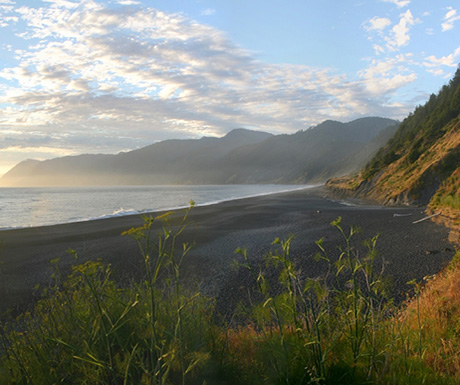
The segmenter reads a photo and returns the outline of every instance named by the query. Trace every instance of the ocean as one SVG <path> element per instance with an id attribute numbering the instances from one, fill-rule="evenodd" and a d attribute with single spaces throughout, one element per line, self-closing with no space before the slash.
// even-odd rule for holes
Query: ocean
<path id="1" fill-rule="evenodd" d="M 236 199 L 263 195 L 306 188 L 311 186 L 301 185 L 219 185 L 207 186 L 127 186 L 105 187 L 39 188 L 0 188 L 0 230 L 77 222 L 157 211 L 188 207 L 190 200 L 194 201 L 196 205 L 207 205 Z"/>

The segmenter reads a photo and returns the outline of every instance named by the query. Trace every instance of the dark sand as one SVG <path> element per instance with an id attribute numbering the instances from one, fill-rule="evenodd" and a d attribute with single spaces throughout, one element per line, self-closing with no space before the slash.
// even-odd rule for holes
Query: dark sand
<path id="1" fill-rule="evenodd" d="M 236 272 L 230 265 L 235 256 L 234 252 L 237 247 L 246 247 L 251 260 L 256 262 L 262 261 L 275 237 L 286 238 L 291 234 L 296 237 L 291 246 L 291 254 L 298 262 L 305 274 L 313 277 L 322 273 L 324 266 L 315 262 L 313 256 L 318 250 L 315 241 L 324 237 L 324 244 L 331 254 L 336 254 L 336 246 L 340 240 L 340 233 L 329 224 L 340 215 L 343 219 L 342 224 L 348 229 L 350 225 L 362 227 L 362 232 L 356 240 L 363 240 L 379 234 L 377 249 L 386 262 L 385 273 L 394 283 L 394 295 L 400 298 L 408 289 L 406 282 L 414 278 L 421 279 L 427 275 L 435 274 L 445 267 L 454 255 L 454 248 L 447 240 L 449 230 L 428 220 L 417 224 L 411 223 L 425 216 L 423 207 L 413 208 L 383 208 L 378 206 L 362 205 L 348 206 L 335 200 L 327 198 L 322 188 L 316 188 L 252 198 L 243 199 L 207 206 L 194 208 L 190 218 L 192 222 L 182 236 L 182 242 L 196 242 L 188 255 L 183 275 L 188 282 L 200 283 L 202 292 L 217 297 L 220 311 L 231 311 L 236 302 L 248 293 L 247 274 L 243 271 Z M 35 298 L 34 287 L 38 284 L 45 286 L 49 282 L 51 273 L 49 260 L 59 257 L 64 268 L 74 262 L 74 258 L 65 251 L 70 248 L 77 251 L 82 260 L 99 258 L 113 265 L 115 277 L 142 277 L 141 258 L 136 242 L 128 237 L 119 235 L 125 230 L 143 223 L 139 216 L 123 217 L 71 224 L 4 231 L 0 231 L 0 312 L 12 307 L 23 309 Z M 394 214 L 412 214 L 409 216 L 394 216 Z"/>

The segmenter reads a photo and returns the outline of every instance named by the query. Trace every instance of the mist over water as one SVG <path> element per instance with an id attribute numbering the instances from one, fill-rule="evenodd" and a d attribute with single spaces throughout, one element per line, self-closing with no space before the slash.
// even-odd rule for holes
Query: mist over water
<path id="1" fill-rule="evenodd" d="M 168 209 L 187 207 L 192 199 L 198 206 L 246 197 L 255 196 L 310 187 L 305 185 L 207 185 L 205 186 L 135 186 L 60 188 L 0 188 L 0 230 L 75 222 L 143 213 Z"/>

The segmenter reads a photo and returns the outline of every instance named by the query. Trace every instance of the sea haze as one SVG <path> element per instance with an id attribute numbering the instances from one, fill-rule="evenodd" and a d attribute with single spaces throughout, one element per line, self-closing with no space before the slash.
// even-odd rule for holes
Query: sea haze
<path id="1" fill-rule="evenodd" d="M 48 188 L 0 188 L 0 230 L 67 223 L 91 220 L 185 207 L 189 205 L 190 200 L 194 201 L 196 205 L 206 205 L 241 198 L 262 195 L 311 187 L 307 185 L 208 185 L 204 186 L 132 186 L 98 187 Z"/>
<path id="2" fill-rule="evenodd" d="M 290 135 L 277 135 L 244 129 L 234 129 L 222 138 L 204 137 L 200 139 L 166 140 L 138 149 L 114 155 L 104 154 L 85 154 L 40 161 L 28 160 L 18 164 L 0 179 L 0 185 L 6 187 L 98 186 L 161 185 L 213 185 L 236 184 L 308 184 L 324 182 L 332 177 L 359 171 L 388 140 L 396 130 L 399 122 L 389 119 L 368 116 L 346 123 L 329 120 L 313 128 Z"/>

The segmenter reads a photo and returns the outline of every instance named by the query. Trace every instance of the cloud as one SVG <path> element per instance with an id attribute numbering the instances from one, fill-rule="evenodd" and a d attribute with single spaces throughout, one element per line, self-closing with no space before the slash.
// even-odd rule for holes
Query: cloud
<path id="1" fill-rule="evenodd" d="M 400 19 L 399 23 L 392 27 L 390 36 L 386 37 L 387 44 L 387 48 L 393 51 L 398 49 L 408 44 L 410 40 L 409 29 L 410 31 L 410 26 L 414 25 L 416 21 L 413 16 L 410 10 L 407 10 L 406 12 L 400 15 Z"/>
<path id="2" fill-rule="evenodd" d="M 400 8 L 405 7 L 409 5 L 411 1 L 409 0 L 381 0 L 381 1 L 395 4 L 398 8 Z"/>
<path id="3" fill-rule="evenodd" d="M 208 8 L 201 11 L 201 15 L 204 16 L 210 16 L 215 14 L 216 12 L 216 10 L 214 9 Z"/>
<path id="4" fill-rule="evenodd" d="M 444 70 L 440 69 L 427 69 L 427 72 L 433 74 L 435 76 L 445 76 L 445 74 Z"/>
<path id="5" fill-rule="evenodd" d="M 118 4 L 123 5 L 140 5 L 141 3 L 139 1 L 133 0 L 118 0 Z"/>
<path id="6" fill-rule="evenodd" d="M 385 52 L 385 49 L 381 46 L 377 44 L 373 44 L 373 48 L 376 55 L 377 55 L 381 54 Z"/>
<path id="7" fill-rule="evenodd" d="M 442 32 L 450 30 L 454 28 L 454 23 L 458 20 L 460 20 L 460 15 L 457 15 L 457 10 L 452 8 L 453 7 L 448 7 L 448 11 L 446 14 L 444 18 L 445 22 L 443 23 L 442 24 Z"/>
<path id="8" fill-rule="evenodd" d="M 373 95 L 387 95 L 413 82 L 417 79 L 417 75 L 405 66 L 412 61 L 411 54 L 406 55 L 398 55 L 394 57 L 383 60 L 372 60 L 371 64 L 364 70 L 360 72 L 361 77 L 365 80 L 365 86 L 368 92 Z"/>
<path id="9" fill-rule="evenodd" d="M 0 28 L 3 28 L 8 27 L 18 22 L 18 17 L 10 13 L 14 10 L 13 4 L 15 3 L 8 1 L 0 1 Z"/>
<path id="10" fill-rule="evenodd" d="M 423 65 L 426 67 L 428 72 L 436 76 L 451 76 L 451 69 L 456 68 L 460 57 L 460 45 L 454 52 L 446 56 L 438 57 L 431 55 L 425 58 Z M 449 73 L 445 73 L 445 67 L 448 67 Z"/>
<path id="11" fill-rule="evenodd" d="M 446 66 L 452 67 L 456 67 L 457 65 L 454 54 L 449 55 L 441 57 L 442 58 L 437 58 L 436 56 L 432 55 L 427 57 L 425 62 L 425 66 L 429 67 Z"/>
<path id="12" fill-rule="evenodd" d="M 386 30 L 391 24 L 391 20 L 383 17 L 374 17 L 366 21 L 363 25 L 364 30 L 370 34 L 368 39 L 372 40 L 376 37 L 382 40 L 379 44 L 373 44 L 374 51 L 376 55 L 379 55 L 386 52 L 394 52 L 398 51 L 403 47 L 409 44 L 410 40 L 410 28 L 417 23 L 421 21 L 414 18 L 411 11 L 407 9 L 407 11 L 399 15 L 399 22 L 390 29 Z M 372 35 L 372 33 L 377 33 L 376 35 Z"/>
<path id="13" fill-rule="evenodd" d="M 41 0 L 46 3 L 50 3 L 57 7 L 71 8 L 75 8 L 78 7 L 79 4 L 75 2 L 64 0 Z"/>
<path id="14" fill-rule="evenodd" d="M 374 18 L 370 19 L 365 23 L 364 28 L 368 31 L 376 31 L 374 30 L 380 31 L 384 29 L 388 26 L 391 25 L 391 20 L 387 18 L 377 17 L 372 17 Z"/>
<path id="15" fill-rule="evenodd" d="M 47 7 L 35 8 L 20 6 L 14 13 L 27 28 L 19 34 L 26 46 L 15 51 L 17 63 L 0 69 L 0 132 L 10 132 L 0 137 L 8 148 L 18 147 L 62 148 L 69 152 L 114 152 L 144 146 L 156 141 L 171 138 L 195 138 L 204 135 L 222 135 L 235 127 L 254 127 L 276 133 L 292 133 L 328 119 L 350 120 L 365 115 L 376 115 L 400 118 L 411 108 L 394 104 L 392 97 L 399 87 L 404 87 L 415 79 L 415 75 L 402 66 L 403 60 L 372 62 L 367 69 L 352 78 L 331 69 L 317 69 L 302 65 L 268 64 L 259 61 L 249 52 L 234 44 L 219 30 L 196 22 L 181 14 L 165 13 L 149 7 L 109 7 L 92 0 L 76 3 L 69 1 L 48 0 Z M 376 31 L 389 26 L 385 18 L 375 18 L 369 25 Z M 414 20 L 408 10 L 401 18 L 400 25 L 409 26 Z M 408 35 L 405 28 L 399 35 L 395 32 L 395 47 L 407 43 L 400 37 Z"/>
<path id="16" fill-rule="evenodd" d="M 0 15 L 0 27 L 6 27 L 10 26 L 11 23 L 17 23 L 18 19 L 17 17 L 4 17 Z"/>

